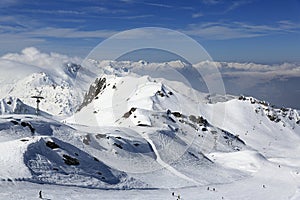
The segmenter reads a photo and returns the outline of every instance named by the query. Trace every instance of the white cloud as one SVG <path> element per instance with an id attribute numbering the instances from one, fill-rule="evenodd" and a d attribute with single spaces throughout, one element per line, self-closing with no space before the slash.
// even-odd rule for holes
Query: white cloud
<path id="1" fill-rule="evenodd" d="M 181 31 L 192 36 L 198 36 L 206 39 L 219 40 L 231 39 L 240 38 L 249 38 L 263 36 L 272 34 L 277 33 L 275 34 L 280 34 L 293 31 L 300 31 L 300 24 L 294 23 L 290 21 L 280 21 L 275 24 L 271 25 L 266 25 L 262 24 L 258 25 L 249 24 L 242 22 L 230 22 L 232 23 L 224 22 L 216 22 L 200 24 L 194 24 L 190 25 L 184 30 Z"/>
<path id="2" fill-rule="evenodd" d="M 173 8 L 173 6 L 168 4 L 160 3 L 145 2 L 143 1 L 127 0 L 121 0 L 119 1 L 124 3 L 131 4 L 141 4 L 149 6 L 159 7 L 166 8 Z"/>
<path id="3" fill-rule="evenodd" d="M 75 57 L 71 57 L 64 55 L 56 53 L 51 53 L 49 54 L 40 52 L 39 50 L 34 47 L 29 47 L 24 49 L 23 49 L 21 53 L 10 53 L 2 56 L 0 59 L 14 61 L 19 63 L 23 63 L 27 65 L 35 66 L 46 69 L 57 69 L 62 68 L 63 64 L 68 62 L 81 63 L 81 58 Z"/>
<path id="4" fill-rule="evenodd" d="M 295 23 L 291 21 L 287 20 L 281 20 L 276 23 L 278 23 L 280 28 L 283 29 L 292 31 L 298 29 L 300 29 L 300 25 L 299 23 Z"/>
<path id="5" fill-rule="evenodd" d="M 294 63 L 287 63 L 272 65 L 261 64 L 251 63 L 241 63 L 219 62 L 214 62 L 204 61 L 206 62 L 199 63 L 198 67 L 207 66 L 212 65 L 218 68 L 223 75 L 227 78 L 246 78 L 256 80 L 261 80 L 258 82 L 263 82 L 279 78 L 287 78 L 299 77 L 300 79 L 300 64 Z"/>
<path id="6" fill-rule="evenodd" d="M 259 33 L 251 31 L 248 31 L 244 29 L 237 27 L 232 27 L 225 24 L 214 24 L 216 25 L 202 26 L 192 26 L 189 28 L 182 31 L 185 33 L 192 36 L 198 36 L 206 39 L 219 40 L 223 40 L 237 38 L 248 38 L 261 36 L 266 34 L 262 33 Z"/>
<path id="7" fill-rule="evenodd" d="M 167 4 L 155 3 L 151 3 L 145 2 L 144 4 L 146 5 L 158 7 L 168 8 L 172 8 L 173 6 Z"/>
<path id="8" fill-rule="evenodd" d="M 251 3 L 253 0 L 252 1 L 248 0 L 242 0 L 240 1 L 233 1 L 231 5 L 225 10 L 225 13 L 236 9 L 244 5 Z"/>
<path id="9" fill-rule="evenodd" d="M 0 40 L 7 44 L 10 43 L 15 44 L 19 41 L 22 43 L 28 44 L 29 41 L 33 41 L 40 42 L 45 41 L 45 38 L 49 37 L 54 38 L 106 38 L 118 32 L 117 31 L 109 30 L 81 30 L 74 28 L 58 28 L 54 27 L 34 28 L 28 28 L 24 26 L 20 25 L 0 25 Z M 32 44 L 33 45 L 36 43 Z"/>
<path id="10" fill-rule="evenodd" d="M 92 7 L 87 7 L 83 8 L 83 9 L 87 15 L 90 14 L 100 14 L 98 13 L 105 14 L 119 14 L 128 13 L 128 10 L 122 9 L 110 8 L 102 6 L 94 6 Z"/>
<path id="11" fill-rule="evenodd" d="M 155 15 L 151 15 L 145 14 L 147 15 L 140 15 L 126 16 L 114 17 L 110 17 L 113 18 L 126 19 L 131 20 L 143 18 L 153 17 Z"/>
<path id="12" fill-rule="evenodd" d="M 273 65 L 269 65 L 250 63 L 239 63 L 217 62 L 212 62 L 206 61 L 198 64 L 194 67 L 204 70 L 212 65 L 218 68 L 222 76 L 225 87 L 227 93 L 232 94 L 238 95 L 243 94 L 257 97 L 264 100 L 270 101 L 274 103 L 280 104 L 284 104 L 290 100 L 294 99 L 289 106 L 295 107 L 299 107 L 299 94 L 297 98 L 295 91 L 299 88 L 298 87 L 300 79 L 300 64 L 292 63 L 286 63 Z M 216 79 L 214 74 L 208 74 L 212 80 Z"/>
<path id="13" fill-rule="evenodd" d="M 133 0 L 120 0 L 120 2 L 129 3 L 133 3 L 135 1 Z"/>
<path id="14" fill-rule="evenodd" d="M 19 1 L 17 0 L 1 0 L 0 3 L 0 8 L 4 8 L 8 7 L 13 6 L 19 3 Z"/>
<path id="15" fill-rule="evenodd" d="M 203 0 L 201 1 L 205 4 L 213 5 L 218 4 L 222 2 L 222 0 Z"/>
<path id="16" fill-rule="evenodd" d="M 203 3 L 207 5 L 214 6 L 222 4 L 223 9 L 224 10 L 216 14 L 224 14 L 228 12 L 236 9 L 242 6 L 253 2 L 255 0 L 237 0 L 233 1 L 217 0 L 202 0 L 202 4 Z"/>
<path id="17" fill-rule="evenodd" d="M 203 13 L 200 12 L 192 14 L 192 18 L 198 18 L 203 16 Z"/>
<path id="18" fill-rule="evenodd" d="M 42 28 L 25 32 L 23 34 L 29 37 L 43 37 L 62 38 L 105 38 L 110 36 L 116 33 L 116 31 L 108 30 L 80 30 L 73 28 L 61 28 L 49 27 L 45 27 L 47 28 Z"/>
<path id="19" fill-rule="evenodd" d="M 29 9 L 22 9 L 22 12 L 35 13 L 46 14 L 50 14 L 50 15 L 54 14 L 59 15 L 81 15 L 85 14 L 85 12 L 76 10 L 49 10 L 33 9 L 35 10 Z"/>

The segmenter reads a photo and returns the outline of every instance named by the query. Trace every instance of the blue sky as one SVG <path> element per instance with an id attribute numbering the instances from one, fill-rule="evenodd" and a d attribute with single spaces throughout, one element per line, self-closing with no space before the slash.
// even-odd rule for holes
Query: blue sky
<path id="1" fill-rule="evenodd" d="M 120 31 L 143 27 L 163 27 L 183 32 L 202 44 L 214 60 L 221 61 L 253 62 L 262 63 L 300 62 L 300 0 L 275 1 L 271 0 L 184 0 L 163 1 L 153 0 L 87 0 L 83 1 L 71 0 L 54 0 L 50 1 L 34 0 L 1 0 L 0 5 L 0 41 L 1 45 L 0 54 L 11 52 L 18 52 L 29 46 L 34 46 L 46 52 L 55 52 L 84 57 L 100 42 L 106 38 Z"/>

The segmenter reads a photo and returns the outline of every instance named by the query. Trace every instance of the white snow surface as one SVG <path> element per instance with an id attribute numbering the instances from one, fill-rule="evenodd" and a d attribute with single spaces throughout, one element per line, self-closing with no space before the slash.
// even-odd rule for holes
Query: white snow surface
<path id="1" fill-rule="evenodd" d="M 0 199 L 38 199 L 38 194 L 41 190 L 44 199 L 179 199 L 205 199 L 300 199 L 300 118 L 297 110 L 289 108 L 276 108 L 265 102 L 251 97 L 240 97 L 204 94 L 191 88 L 185 83 L 174 79 L 175 75 L 160 77 L 154 72 L 158 69 L 172 68 L 182 69 L 190 66 L 179 61 L 164 63 L 101 61 L 88 61 L 81 67 L 78 58 L 71 58 L 57 54 L 44 54 L 33 48 L 29 48 L 18 54 L 9 54 L 2 57 L 0 81 L 1 85 L 0 118 Z M 34 95 L 41 95 L 46 98 L 41 103 L 41 114 L 37 116 L 35 110 L 35 100 L 30 98 Z"/>

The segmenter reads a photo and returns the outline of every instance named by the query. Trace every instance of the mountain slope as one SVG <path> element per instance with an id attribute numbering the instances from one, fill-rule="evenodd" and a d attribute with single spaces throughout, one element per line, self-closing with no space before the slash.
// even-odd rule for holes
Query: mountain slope
<path id="1" fill-rule="evenodd" d="M 36 112 L 35 108 L 34 108 L 23 103 L 20 99 L 12 97 L 7 97 L 9 98 L 1 99 L 0 102 L 0 113 L 1 115 L 6 114 L 35 114 Z"/>
<path id="2" fill-rule="evenodd" d="M 250 97 L 200 93 L 185 82 L 176 79 L 177 75 L 159 77 L 157 70 L 163 71 L 171 67 L 178 70 L 189 70 L 190 66 L 178 61 L 163 63 L 96 61 L 88 60 L 89 66 L 59 62 L 54 72 L 45 68 L 32 65 L 25 66 L 27 73 L 7 81 L 2 75 L 3 86 L 0 113 L 0 185 L 9 188 L 19 184 L 23 192 L 30 195 L 39 190 L 35 183 L 42 183 L 44 188 L 49 188 L 53 199 L 57 197 L 57 190 L 64 189 L 69 193 L 78 195 L 73 199 L 83 198 L 87 193 L 98 194 L 98 190 L 91 192 L 87 189 L 99 189 L 105 197 L 112 195 L 119 199 L 121 194 L 126 194 L 125 198 L 132 199 L 136 194 L 149 197 L 154 194 L 157 199 L 177 198 L 172 193 L 183 192 L 183 198 L 224 199 L 278 199 L 298 197 L 300 182 L 300 147 L 300 118 L 297 110 L 286 108 L 277 108 L 263 101 Z M 53 117 L 43 112 L 40 117 L 35 115 L 35 103 L 31 96 L 39 94 L 47 98 L 41 102 L 41 109 L 50 112 Z M 23 187 L 31 188 L 27 192 Z M 10 73 L 21 66 L 16 66 Z M 37 64 L 34 58 L 31 63 Z"/>

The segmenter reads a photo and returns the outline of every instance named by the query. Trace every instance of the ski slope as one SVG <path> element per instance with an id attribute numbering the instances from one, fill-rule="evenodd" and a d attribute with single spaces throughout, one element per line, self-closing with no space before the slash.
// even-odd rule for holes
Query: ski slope
<path id="1" fill-rule="evenodd" d="M 155 145 L 151 139 L 145 135 L 144 137 L 148 142 L 151 146 L 151 147 L 153 150 L 156 156 L 156 160 L 162 167 L 167 169 L 168 170 L 172 173 L 180 178 L 181 178 L 194 183 L 196 184 L 200 184 L 198 182 L 189 177 L 188 177 L 180 172 L 178 171 L 170 165 L 163 161 L 160 156 L 158 151 Z"/>
<path id="2" fill-rule="evenodd" d="M 290 108 L 279 108 L 261 100 L 250 97 L 201 93 L 183 80 L 176 79 L 178 74 L 160 77 L 157 71 L 171 68 L 175 70 L 189 70 L 191 66 L 180 61 L 157 63 L 117 61 L 100 61 L 88 60 L 86 67 L 75 63 L 80 60 L 59 55 L 42 54 L 34 49 L 28 49 L 20 54 L 9 54 L 1 58 L 5 64 L 0 69 L 7 69 L 0 76 L 1 90 L 0 113 L 0 199 L 38 199 L 38 192 L 42 191 L 44 199 L 169 199 L 176 199 L 178 195 L 183 199 L 299 199 L 300 177 L 300 117 L 297 110 Z M 35 101 L 30 97 L 38 93 L 46 98 L 41 103 L 41 114 L 37 116 L 35 110 Z M 6 76 L 16 74 L 12 79 Z M 49 65 L 53 66 L 53 70 L 49 70 Z"/>

